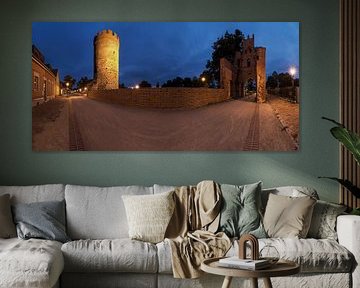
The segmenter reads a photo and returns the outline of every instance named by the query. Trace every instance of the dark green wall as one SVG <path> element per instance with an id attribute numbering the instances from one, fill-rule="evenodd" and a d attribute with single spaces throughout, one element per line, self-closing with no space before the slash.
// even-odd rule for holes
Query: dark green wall
<path id="1" fill-rule="evenodd" d="M 328 133 L 330 125 L 319 118 L 324 115 L 338 119 L 339 64 L 338 25 L 338 0 L 216 0 L 184 0 L 172 1 L 166 0 L 148 1 L 132 0 L 92 1 L 86 0 L 76 1 L 52 0 L 22 1 L 6 0 L 1 3 L 0 20 L 0 40 L 0 185 L 15 185 L 47 183 L 68 183 L 93 185 L 162 184 L 191 184 L 203 179 L 214 179 L 223 183 L 247 183 L 261 179 L 266 187 L 277 185 L 306 185 L 315 187 L 325 200 L 338 201 L 338 186 L 326 180 L 317 180 L 318 175 L 338 175 L 338 146 Z M 301 103 L 301 146 L 299 152 L 284 153 L 256 152 L 228 152 L 210 153 L 190 152 L 162 153 L 84 152 L 36 153 L 31 150 L 31 21 L 300 21 Z"/>

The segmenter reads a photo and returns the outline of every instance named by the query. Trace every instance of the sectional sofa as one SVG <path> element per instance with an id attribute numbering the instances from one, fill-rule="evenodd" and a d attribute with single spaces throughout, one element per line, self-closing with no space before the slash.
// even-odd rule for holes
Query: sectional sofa
<path id="1" fill-rule="evenodd" d="M 54 241 L 37 239 L 23 240 L 17 238 L 0 239 L 0 288 L 17 287 L 127 287 L 195 287 L 221 287 L 223 277 L 207 275 L 197 279 L 174 279 L 172 275 L 171 250 L 166 241 L 155 244 L 129 239 L 126 213 L 122 199 L 122 195 L 149 195 L 169 191 L 175 187 L 155 185 L 151 187 L 134 186 L 112 187 L 96 187 L 69 185 L 55 185 L 24 186 L 0 186 L 0 195 L 10 194 L 12 204 L 48 201 L 60 201 L 65 199 L 66 207 L 66 224 L 67 234 L 73 240 L 64 244 Z M 338 241 L 327 239 L 302 239 L 272 238 L 260 239 L 260 247 L 271 244 L 278 250 L 280 257 L 296 261 L 301 265 L 301 273 L 290 277 L 272 278 L 274 287 L 330 287 L 339 288 L 360 287 L 360 270 L 357 265 L 360 258 L 360 216 L 342 215 L 337 218 L 337 227 Z M 298 196 L 291 187 L 285 187 L 263 190 L 264 206 L 269 193 Z M 232 288 L 238 285 L 250 285 L 245 279 L 234 279 Z M 235 240 L 233 247 L 229 250 L 228 255 L 237 255 L 237 244 Z M 316 191 L 311 191 L 312 195 L 317 197 Z"/>

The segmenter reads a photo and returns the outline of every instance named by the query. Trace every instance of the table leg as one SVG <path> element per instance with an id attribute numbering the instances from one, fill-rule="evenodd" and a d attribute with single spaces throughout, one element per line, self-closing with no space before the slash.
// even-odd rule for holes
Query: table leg
<path id="1" fill-rule="evenodd" d="M 264 284 L 265 284 L 265 288 L 273 288 L 270 278 L 266 277 L 268 278 L 263 278 Z"/>
<path id="2" fill-rule="evenodd" d="M 222 288 L 230 288 L 231 280 L 232 282 L 232 277 L 230 276 L 225 276 L 225 278 L 223 282 Z"/>
<path id="3" fill-rule="evenodd" d="M 256 278 L 251 278 L 252 283 L 252 287 L 254 288 L 258 288 L 258 279 Z"/>

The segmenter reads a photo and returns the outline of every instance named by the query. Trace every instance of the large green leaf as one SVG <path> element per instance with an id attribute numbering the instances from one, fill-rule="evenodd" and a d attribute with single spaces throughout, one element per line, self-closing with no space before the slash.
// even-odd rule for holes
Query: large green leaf
<path id="1" fill-rule="evenodd" d="M 320 178 L 325 178 L 330 179 L 336 181 L 342 185 L 353 194 L 356 198 L 360 198 L 360 188 L 354 185 L 351 181 L 334 177 L 317 177 Z"/>
<path id="2" fill-rule="evenodd" d="M 324 117 L 321 117 L 324 119 L 332 122 L 336 124 L 337 126 L 330 129 L 332 135 L 346 147 L 353 155 L 358 164 L 360 165 L 360 136 L 356 134 L 356 133 L 349 130 L 343 125 L 339 123 L 334 120 Z"/>
<path id="3" fill-rule="evenodd" d="M 344 145 L 353 155 L 356 161 L 360 164 L 360 136 L 355 133 L 346 129 L 347 128 L 341 127 L 334 127 L 330 130 L 332 134 L 332 135 Z"/>

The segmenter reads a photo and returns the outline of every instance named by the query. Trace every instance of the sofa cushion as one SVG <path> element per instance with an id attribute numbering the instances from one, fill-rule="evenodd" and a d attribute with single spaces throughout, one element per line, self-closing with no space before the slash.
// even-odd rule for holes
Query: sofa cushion
<path id="1" fill-rule="evenodd" d="M 219 231 L 225 232 L 228 237 L 239 237 L 244 234 L 250 233 L 259 238 L 264 238 L 266 235 L 261 219 L 260 210 L 261 182 L 257 182 L 257 183 L 239 186 L 235 185 L 221 184 L 222 204 L 220 215 Z"/>
<path id="2" fill-rule="evenodd" d="M 10 194 L 11 198 L 11 204 L 22 203 L 28 203 L 46 201 L 59 201 L 64 200 L 64 192 L 65 186 L 61 184 L 48 184 L 46 185 L 22 186 L 0 186 L 0 195 Z"/>
<path id="3" fill-rule="evenodd" d="M 263 239 L 263 245 L 274 246 L 279 253 L 280 258 L 294 261 L 301 265 L 301 272 L 350 272 L 354 262 L 353 255 L 343 246 L 342 246 L 336 241 L 328 239 L 290 239 L 273 238 L 269 239 Z"/>
<path id="4" fill-rule="evenodd" d="M 269 237 L 281 237 L 285 238 L 292 237 L 296 237 L 305 238 L 308 232 L 310 226 L 312 213 L 316 200 L 308 196 L 304 197 L 292 197 L 270 194 L 266 208 L 263 222 L 266 231 Z"/>
<path id="5" fill-rule="evenodd" d="M 173 186 L 165 185 L 154 184 L 153 186 L 154 194 L 156 194 L 168 192 L 173 191 L 175 190 L 177 186 Z"/>
<path id="6" fill-rule="evenodd" d="M 351 271 L 354 261 L 353 255 L 349 251 L 334 240 L 326 239 L 309 239 L 287 238 L 267 238 L 265 239 L 259 239 L 259 249 L 261 250 L 265 245 L 275 247 L 279 254 L 280 255 L 261 255 L 264 256 L 281 256 L 279 258 L 294 261 L 301 266 L 301 273 L 328 273 L 332 272 L 339 273 L 348 273 Z M 168 241 L 164 241 L 157 244 L 158 253 L 159 269 L 159 274 L 172 274 L 171 253 L 171 249 Z M 237 241 L 234 241 L 232 247 L 225 256 L 233 256 L 238 255 L 239 250 Z M 250 249 L 246 251 L 250 258 Z"/>
<path id="7" fill-rule="evenodd" d="M 10 199 L 10 195 L 9 194 L 5 194 L 5 195 L 0 196 L 0 238 L 11 238 L 16 237 L 16 231 L 11 211 Z"/>
<path id="8" fill-rule="evenodd" d="M 336 223 L 338 216 L 342 214 L 346 211 L 347 207 L 343 205 L 340 205 L 319 200 L 315 204 L 313 213 L 310 228 L 307 237 L 311 238 L 322 239 L 328 239 L 337 240 Z"/>
<path id="9" fill-rule="evenodd" d="M 103 240 L 79 240 L 65 243 L 61 249 L 63 253 L 65 261 L 65 272 L 122 272 L 145 273 L 156 273 L 158 266 L 156 246 L 150 243 L 127 239 L 105 239 Z"/>
<path id="10" fill-rule="evenodd" d="M 39 288 L 44 287 L 51 287 L 55 285 L 63 269 L 64 265 L 63 256 L 61 252 L 61 243 L 54 241 L 36 239 L 24 240 L 16 238 L 10 239 L 0 239 L 0 287 L 35 287 Z"/>
<path id="11" fill-rule="evenodd" d="M 153 243 L 157 243 L 163 240 L 166 230 L 174 211 L 175 206 L 174 191 L 173 191 L 152 195 L 124 195 L 123 199 L 125 207 L 129 229 L 129 237 L 132 239 L 144 241 Z"/>
<path id="12" fill-rule="evenodd" d="M 122 195 L 140 195 L 153 193 L 153 187 L 129 186 L 107 187 L 102 188 L 89 186 L 66 185 L 65 192 L 66 206 L 67 224 L 68 234 L 71 239 L 105 239 L 128 238 L 128 227 L 124 205 L 122 199 Z"/>
<path id="13" fill-rule="evenodd" d="M 281 186 L 283 187 L 279 187 L 263 189 L 261 195 L 261 199 L 263 212 L 264 212 L 266 207 L 269 196 L 269 194 L 273 194 L 283 196 L 296 197 L 300 197 L 309 196 L 315 199 L 319 199 L 319 197 L 315 189 L 307 187 L 301 186 Z"/>
<path id="14" fill-rule="evenodd" d="M 66 242 L 71 240 L 66 234 L 65 229 L 65 200 L 61 201 L 50 201 L 30 203 L 21 203 L 15 204 L 12 208 L 16 225 L 18 237 L 24 239 L 37 238 L 41 239 L 54 240 L 61 242 Z"/>

